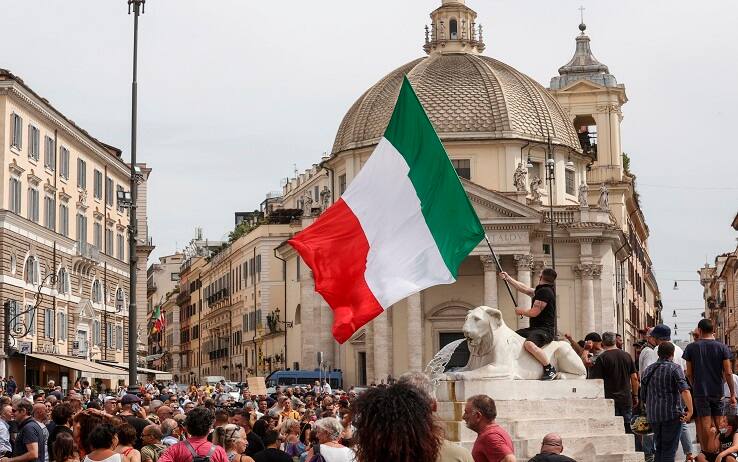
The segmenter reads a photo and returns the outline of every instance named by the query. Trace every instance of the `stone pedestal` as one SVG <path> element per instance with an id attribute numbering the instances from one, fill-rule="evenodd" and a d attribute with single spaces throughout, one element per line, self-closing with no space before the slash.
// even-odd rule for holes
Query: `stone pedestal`
<path id="1" fill-rule="evenodd" d="M 634 436 L 625 434 L 622 417 L 615 416 L 613 402 L 604 398 L 603 384 L 601 380 L 557 380 L 549 382 L 526 380 L 505 381 L 485 380 L 473 381 L 441 381 L 436 392 L 438 403 L 438 414 L 446 431 L 446 438 L 471 449 L 477 434 L 467 428 L 461 417 L 466 399 L 477 394 L 487 394 L 495 400 L 498 414 L 497 423 L 508 431 L 514 443 L 515 454 L 518 461 L 527 461 L 538 453 L 544 435 L 551 432 L 560 433 L 564 444 L 564 454 L 579 460 L 591 460 L 613 462 L 643 462 L 643 454 L 634 451 Z"/>

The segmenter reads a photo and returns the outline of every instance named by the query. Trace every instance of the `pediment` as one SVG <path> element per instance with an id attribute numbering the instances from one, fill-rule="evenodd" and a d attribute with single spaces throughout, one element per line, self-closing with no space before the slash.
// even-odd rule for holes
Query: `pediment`
<path id="1" fill-rule="evenodd" d="M 490 190 L 469 181 L 463 180 L 462 184 L 477 214 L 482 222 L 498 222 L 502 223 L 509 222 L 536 224 L 541 222 L 542 218 L 541 214 L 536 210 L 498 192 Z"/>
<path id="2" fill-rule="evenodd" d="M 78 316 L 82 319 L 94 319 L 94 309 L 91 302 L 89 298 L 85 298 L 80 301 L 78 305 Z"/>
<path id="3" fill-rule="evenodd" d="M 583 79 L 572 82 L 569 86 L 564 88 L 556 91 L 560 93 L 579 91 L 586 90 L 601 90 L 608 88 L 598 84 L 597 84 L 589 80 Z"/>

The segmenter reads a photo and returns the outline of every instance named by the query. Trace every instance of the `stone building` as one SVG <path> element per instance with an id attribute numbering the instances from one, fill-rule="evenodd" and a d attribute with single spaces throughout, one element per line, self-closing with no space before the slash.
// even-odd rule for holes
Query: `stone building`
<path id="1" fill-rule="evenodd" d="M 738 353 L 738 246 L 735 250 L 721 254 L 716 257 L 712 266 L 706 263 L 704 267 L 699 269 L 700 282 L 703 287 L 703 297 L 705 305 L 705 316 L 713 320 L 716 327 L 716 337 L 728 345 L 734 352 Z M 731 226 L 738 232 L 738 214 L 736 214 Z"/>
<path id="2" fill-rule="evenodd" d="M 26 377 L 29 384 L 44 384 L 50 379 L 71 385 L 79 375 L 94 379 L 116 380 L 125 376 L 106 366 L 92 367 L 89 359 L 123 363 L 127 360 L 129 272 L 128 267 L 128 212 L 117 201 L 117 191 L 129 188 L 130 168 L 123 160 L 121 151 L 94 138 L 8 70 L 0 70 L 0 227 L 0 297 L 3 320 L 9 324 L 12 334 L 0 333 L 3 348 L 0 352 L 0 374 L 13 375 L 23 384 L 23 357 L 18 350 L 29 351 Z M 146 230 L 145 195 L 139 201 L 139 230 Z M 141 183 L 144 189 L 149 170 L 143 165 Z"/>
<path id="3" fill-rule="evenodd" d="M 316 212 L 302 215 L 302 228 L 310 225 L 324 200 L 334 202 L 358 173 L 378 142 L 390 117 L 403 78 L 406 74 L 438 133 L 505 270 L 523 282 L 535 284 L 543 267 L 554 265 L 557 271 L 558 331 L 579 338 L 592 331 L 614 330 L 624 335 L 629 349 L 639 330 L 659 319 L 659 297 L 647 250 L 648 230 L 634 190 L 634 177 L 624 165 L 620 134 L 621 108 L 627 101 L 624 86 L 592 55 L 585 26 L 581 24 L 574 57 L 545 88 L 526 75 L 484 54 L 484 39 L 474 11 L 460 1 L 444 1 L 433 13 L 423 49 L 428 55 L 398 67 L 365 92 L 348 111 L 338 129 L 331 155 L 323 160 L 312 176 L 303 174 L 286 185 L 278 206 L 288 209 L 299 208 Z M 488 247 L 481 243 L 461 265 L 456 284 L 433 287 L 397 303 L 340 346 L 331 337 L 332 312 L 315 290 L 312 275 L 291 247 L 283 243 L 277 250 L 287 260 L 288 316 L 301 316 L 301 367 L 308 370 L 316 367 L 316 352 L 322 351 L 330 367 L 343 369 L 348 385 L 385 381 L 407 370 L 418 370 L 445 344 L 462 336 L 461 328 L 467 309 L 482 304 L 501 307 L 508 325 L 514 328 L 527 326 L 527 320 L 515 318 L 512 305 L 529 306 L 530 298 L 517 292 L 513 303 L 498 275 Z M 463 354 L 453 361 L 464 363 Z M 625 271 L 630 261 L 634 271 Z"/>
<path id="4" fill-rule="evenodd" d="M 161 358 L 165 352 L 163 348 L 166 332 L 153 333 L 153 325 L 155 321 L 152 317 L 156 306 L 160 306 L 165 316 L 175 317 L 172 309 L 176 296 L 173 292 L 178 288 L 180 268 L 184 260 L 184 254 L 176 251 L 174 254 L 160 257 L 158 263 L 153 263 L 148 267 L 147 274 L 146 328 L 144 332 L 147 339 L 147 365 L 151 365 L 157 368 L 162 365 Z M 170 311 L 163 310 L 164 307 L 171 298 Z M 170 348 L 166 351 L 171 352 L 172 343 L 167 343 Z M 167 322 L 167 328 L 171 325 Z"/>

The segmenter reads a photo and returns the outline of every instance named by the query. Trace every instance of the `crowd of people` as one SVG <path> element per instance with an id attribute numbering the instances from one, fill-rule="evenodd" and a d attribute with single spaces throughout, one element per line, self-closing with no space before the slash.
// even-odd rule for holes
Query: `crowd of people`
<path id="1" fill-rule="evenodd" d="M 474 395 L 465 402 L 461 419 L 478 436 L 470 450 L 447 440 L 438 417 L 434 385 L 424 373 L 408 372 L 397 379 L 361 390 L 334 390 L 326 381 L 309 386 L 277 387 L 274 393 L 254 395 L 247 387 L 234 388 L 227 383 L 182 386 L 151 381 L 132 393 L 126 388 L 104 393 L 79 380 L 67 394 L 51 381 L 46 389 L 26 387 L 21 391 L 13 377 L 0 381 L 0 462 L 419 462 L 516 462 L 515 447 L 508 431 L 497 423 L 496 401 L 488 395 Z M 634 344 L 635 357 L 623 350 L 623 338 L 614 332 L 588 333 L 581 342 L 564 335 L 583 362 L 589 379 L 602 379 L 606 398 L 613 400 L 616 416 L 622 416 L 625 432 L 635 434 L 637 449 L 645 453 L 647 461 L 673 462 L 680 443 L 689 462 L 738 462 L 737 376 L 733 374 L 731 351 L 714 337 L 712 320 L 702 319 L 693 333 L 695 340 L 683 349 L 671 342 L 671 329 L 662 323 L 650 329 Z M 536 288 L 528 287 L 503 272 L 499 275 L 518 290 L 531 296 L 532 307 L 516 309 L 516 314 L 530 318 L 530 327 L 517 332 L 525 338 L 524 348 L 541 363 L 541 380 L 554 380 L 558 373 L 541 349 L 555 338 L 555 271 L 546 268 Z M 556 432 L 544 436 L 539 451 L 529 462 L 575 462 L 564 454 L 564 440 Z M 694 420 L 700 452 L 696 455 L 687 423 Z"/>

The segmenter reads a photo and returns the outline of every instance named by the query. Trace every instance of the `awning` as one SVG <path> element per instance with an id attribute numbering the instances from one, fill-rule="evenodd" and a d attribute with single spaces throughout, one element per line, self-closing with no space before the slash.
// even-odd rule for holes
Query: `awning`
<path id="1" fill-rule="evenodd" d="M 171 380 L 173 377 L 171 372 L 163 371 L 141 367 L 137 367 L 137 372 L 139 375 L 146 374 L 150 374 L 155 375 L 157 379 L 167 380 Z M 129 369 L 128 364 L 115 362 L 105 362 L 106 365 L 114 366 L 117 368 L 122 368 L 127 372 Z"/>
<path id="2" fill-rule="evenodd" d="M 126 373 L 116 368 L 90 361 L 82 358 L 54 355 L 39 353 L 32 353 L 27 356 L 52 363 L 81 372 L 83 376 L 92 379 L 110 380 L 113 381 L 126 378 Z"/>

